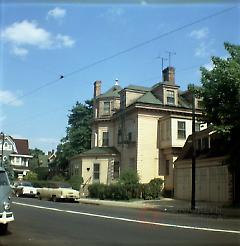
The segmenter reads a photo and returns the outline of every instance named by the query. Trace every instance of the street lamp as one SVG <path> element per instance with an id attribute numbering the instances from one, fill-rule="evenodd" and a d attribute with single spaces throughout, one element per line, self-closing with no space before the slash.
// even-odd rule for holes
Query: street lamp
<path id="1" fill-rule="evenodd" d="M 3 132 L 0 133 L 0 134 L 2 137 L 2 149 L 1 154 L 2 152 L 1 159 L 1 167 L 3 167 L 3 150 L 5 138 L 5 136 Z"/>
<path id="2" fill-rule="evenodd" d="M 196 172 L 196 145 L 195 128 L 195 96 L 194 85 L 192 85 L 192 185 L 191 202 L 191 210 L 195 210 L 195 190 L 196 190 L 195 186 Z"/>

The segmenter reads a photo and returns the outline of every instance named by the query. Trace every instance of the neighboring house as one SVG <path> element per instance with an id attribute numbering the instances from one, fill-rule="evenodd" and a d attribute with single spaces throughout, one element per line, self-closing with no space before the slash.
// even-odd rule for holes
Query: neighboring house
<path id="1" fill-rule="evenodd" d="M 26 175 L 29 170 L 29 161 L 32 157 L 30 154 L 28 140 L 26 139 L 15 139 L 12 137 L 7 135 L 4 137 L 3 154 L 3 162 L 8 161 L 13 169 L 15 176 L 17 176 L 22 177 Z M 1 135 L 0 140 L 0 144 L 1 156 L 2 158 L 2 148 L 3 138 Z"/>
<path id="2" fill-rule="evenodd" d="M 117 83 L 106 92 L 101 94 L 101 81 L 94 82 L 94 107 L 93 105 L 94 116 L 92 126 L 91 150 L 73 157 L 70 161 L 70 175 L 78 174 L 82 176 L 85 183 L 88 179 L 90 183 L 95 182 L 110 183 L 119 177 L 121 170 L 128 168 L 134 169 L 138 172 L 141 183 L 148 183 L 151 179 L 161 177 L 165 179 L 165 189 L 169 190 L 173 190 L 173 164 L 176 159 L 188 136 L 192 131 L 192 97 L 189 91 L 180 93 L 179 88 L 175 83 L 175 71 L 173 67 L 169 67 L 163 70 L 163 82 L 157 83 L 151 87 L 147 87 L 131 85 L 122 89 Z M 196 115 L 198 116 L 202 113 L 198 106 L 199 100 L 195 99 L 197 104 Z M 200 122 L 196 125 L 200 129 Z"/>
<path id="3" fill-rule="evenodd" d="M 226 146 L 223 141 L 223 140 L 211 127 L 200 132 L 196 133 L 196 200 L 199 201 L 230 203 L 232 199 L 232 177 L 228 169 L 226 162 L 227 155 L 229 151 L 230 146 Z M 192 165 L 192 154 L 193 150 L 192 145 L 192 134 L 187 140 L 180 155 L 175 163 L 174 192 L 175 198 L 189 200 L 191 199 Z"/>

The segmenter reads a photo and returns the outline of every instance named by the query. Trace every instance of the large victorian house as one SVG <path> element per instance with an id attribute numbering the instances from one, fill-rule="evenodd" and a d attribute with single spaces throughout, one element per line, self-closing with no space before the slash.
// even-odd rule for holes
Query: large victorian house
<path id="1" fill-rule="evenodd" d="M 16 139 L 10 136 L 4 136 L 4 141 L 3 138 L 3 134 L 0 139 L 0 146 L 1 154 L 0 152 L 1 159 L 3 162 L 3 164 L 7 162 L 8 162 L 13 169 L 15 176 L 22 177 L 26 175 L 29 170 L 29 159 L 32 158 L 29 151 L 29 147 L 28 140 L 26 139 Z"/>
<path id="2" fill-rule="evenodd" d="M 187 138 L 192 132 L 192 97 L 190 91 L 181 92 L 175 82 L 175 71 L 173 67 L 167 67 L 163 72 L 163 81 L 155 84 L 151 87 L 147 87 L 130 85 L 122 89 L 117 83 L 105 93 L 101 93 L 101 81 L 94 82 L 94 116 L 92 126 L 91 150 L 75 156 L 70 161 L 70 175 L 81 175 L 85 181 L 91 182 L 110 183 L 119 177 L 121 170 L 129 168 L 136 170 L 142 183 L 146 183 L 155 178 L 162 177 L 165 181 L 165 190 L 173 190 L 173 177 L 174 163 Z M 196 114 L 200 116 L 201 112 L 198 106 L 199 101 L 195 98 L 197 107 Z M 206 126 L 197 122 L 197 129 L 202 129 Z"/>

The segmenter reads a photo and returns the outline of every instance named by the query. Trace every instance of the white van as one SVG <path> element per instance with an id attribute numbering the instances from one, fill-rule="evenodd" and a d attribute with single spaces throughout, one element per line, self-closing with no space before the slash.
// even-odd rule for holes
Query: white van
<path id="1" fill-rule="evenodd" d="M 0 167 L 0 234 L 5 234 L 7 231 L 9 221 L 10 222 L 14 221 L 14 217 L 12 212 L 10 208 L 10 201 L 11 189 L 8 177 L 3 167 Z"/>

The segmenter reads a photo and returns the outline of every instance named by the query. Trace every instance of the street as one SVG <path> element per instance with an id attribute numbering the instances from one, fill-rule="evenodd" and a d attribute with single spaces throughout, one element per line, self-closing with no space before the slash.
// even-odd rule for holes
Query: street
<path id="1" fill-rule="evenodd" d="M 86 205 L 75 203 L 55 203 L 48 201 L 26 198 L 14 198 L 12 206 L 15 216 L 15 222 L 9 225 L 9 234 L 0 236 L 0 245 L 4 246 L 11 245 L 97 245 L 239 245 L 240 239 L 239 220 L 233 219 L 212 218 L 189 215 L 171 214 L 141 209 L 120 208 L 116 207 L 91 205 Z"/>

